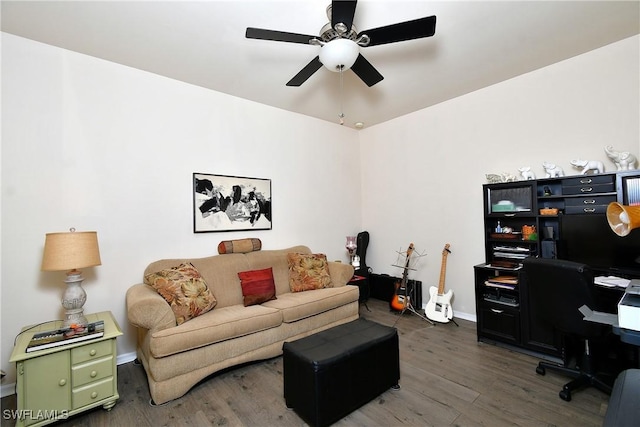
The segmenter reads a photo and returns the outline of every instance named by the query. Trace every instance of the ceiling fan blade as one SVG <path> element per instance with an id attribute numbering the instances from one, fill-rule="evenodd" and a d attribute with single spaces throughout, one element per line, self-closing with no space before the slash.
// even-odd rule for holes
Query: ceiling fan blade
<path id="1" fill-rule="evenodd" d="M 339 23 L 345 24 L 347 33 L 351 29 L 355 12 L 357 1 L 355 0 L 351 1 L 341 0 L 332 0 L 331 13 L 331 25 L 335 30 L 335 25 Z"/>
<path id="2" fill-rule="evenodd" d="M 293 43 L 308 44 L 311 39 L 318 38 L 315 36 L 293 33 L 249 27 L 246 31 L 246 38 L 276 41 Z"/>
<path id="3" fill-rule="evenodd" d="M 376 28 L 360 32 L 358 36 L 365 34 L 370 37 L 370 42 L 368 46 L 373 46 L 422 38 L 433 36 L 435 34 L 436 20 L 436 15 L 418 19 Z"/>
<path id="4" fill-rule="evenodd" d="M 370 87 L 381 81 L 384 77 L 374 68 L 372 64 L 367 61 L 360 53 L 351 69 L 365 84 Z"/>
<path id="5" fill-rule="evenodd" d="M 319 56 L 317 56 L 312 60 L 297 74 L 285 85 L 290 86 L 300 86 L 309 78 L 320 68 L 323 66 L 319 59 Z"/>

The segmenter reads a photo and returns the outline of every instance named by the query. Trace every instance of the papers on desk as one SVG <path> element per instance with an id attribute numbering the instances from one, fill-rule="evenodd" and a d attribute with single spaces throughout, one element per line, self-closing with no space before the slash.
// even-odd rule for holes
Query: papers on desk
<path id="1" fill-rule="evenodd" d="M 614 287 L 625 288 L 629 285 L 630 281 L 629 279 L 620 278 L 615 276 L 598 276 L 594 278 L 594 283 L 606 287 Z"/>
<path id="2" fill-rule="evenodd" d="M 583 315 L 585 320 L 597 323 L 610 325 L 613 326 L 618 326 L 618 317 L 616 314 L 594 311 L 592 311 L 588 306 L 584 305 L 579 308 L 579 310 Z"/>

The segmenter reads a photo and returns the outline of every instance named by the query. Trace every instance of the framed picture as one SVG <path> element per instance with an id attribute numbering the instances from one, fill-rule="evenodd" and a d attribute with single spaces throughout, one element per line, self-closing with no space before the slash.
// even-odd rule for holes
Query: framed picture
<path id="1" fill-rule="evenodd" d="M 193 201 L 194 233 L 229 231 L 258 230 L 270 230 L 272 226 L 271 205 L 271 179 L 266 179 L 195 173 L 193 173 Z"/>

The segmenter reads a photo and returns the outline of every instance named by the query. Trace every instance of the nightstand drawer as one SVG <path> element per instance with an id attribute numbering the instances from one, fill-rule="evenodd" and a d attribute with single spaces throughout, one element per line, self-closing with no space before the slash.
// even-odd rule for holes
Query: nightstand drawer
<path id="1" fill-rule="evenodd" d="M 99 380 L 113 375 L 113 357 L 111 356 L 83 364 L 73 365 L 71 370 L 72 372 L 72 382 L 74 387 L 81 386 L 90 382 Z"/>
<path id="2" fill-rule="evenodd" d="M 114 377 L 110 377 L 100 381 L 88 384 L 82 387 L 74 388 L 72 391 L 72 408 L 75 409 L 80 408 L 110 397 L 114 395 Z"/>
<path id="3" fill-rule="evenodd" d="M 112 355 L 112 344 L 111 340 L 103 340 L 105 341 L 95 342 L 79 347 L 71 349 L 71 363 L 76 364 L 91 360 L 95 360 L 108 355 Z"/>

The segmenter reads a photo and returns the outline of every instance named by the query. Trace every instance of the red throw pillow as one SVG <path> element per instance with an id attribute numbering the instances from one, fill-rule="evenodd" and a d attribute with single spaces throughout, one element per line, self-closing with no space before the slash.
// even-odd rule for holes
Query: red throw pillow
<path id="1" fill-rule="evenodd" d="M 276 299 L 275 292 L 275 284 L 271 267 L 266 269 L 249 271 L 238 273 L 241 283 L 244 300 L 244 306 L 256 305 L 267 301 Z"/>

